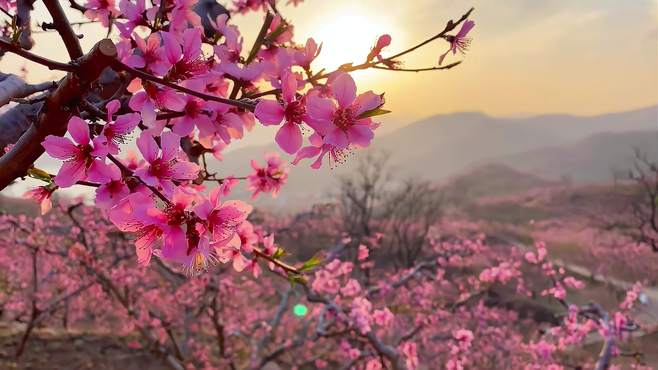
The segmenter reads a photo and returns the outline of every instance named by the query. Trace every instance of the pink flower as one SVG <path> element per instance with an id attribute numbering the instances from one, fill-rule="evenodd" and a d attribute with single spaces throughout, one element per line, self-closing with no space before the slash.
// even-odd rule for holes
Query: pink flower
<path id="1" fill-rule="evenodd" d="M 41 215 L 43 215 L 50 211 L 52 207 L 52 202 L 51 198 L 55 188 L 51 188 L 47 186 L 40 186 L 38 187 L 27 191 L 23 194 L 23 198 L 28 199 L 32 199 L 38 202 L 40 206 Z"/>
<path id="2" fill-rule="evenodd" d="M 383 327 L 387 327 L 390 326 L 394 319 L 394 315 L 393 314 L 388 308 L 385 308 L 381 310 L 375 310 L 373 313 L 373 318 L 376 324 L 377 324 Z"/>
<path id="3" fill-rule="evenodd" d="M 358 246 L 358 252 L 357 259 L 360 261 L 366 260 L 367 259 L 369 255 L 369 251 L 367 246 L 362 244 Z"/>
<path id="4" fill-rule="evenodd" d="M 146 68 L 146 70 L 159 75 L 163 75 L 167 73 L 171 65 L 166 59 L 165 50 L 161 45 L 161 39 L 158 33 L 151 33 L 147 39 L 145 40 L 138 36 L 134 35 L 133 39 L 141 53 L 137 54 L 135 53 L 126 59 L 125 63 L 130 66 L 136 68 Z"/>
<path id="5" fill-rule="evenodd" d="M 124 143 L 127 137 L 135 128 L 138 124 L 141 118 L 138 113 L 131 113 L 118 116 L 116 120 L 113 119 L 113 115 L 120 109 L 120 103 L 117 99 L 106 103 L 107 117 L 107 121 L 100 136 L 99 136 L 107 147 L 108 152 L 115 155 L 119 153 L 119 144 Z"/>
<path id="6" fill-rule="evenodd" d="M 345 285 L 340 289 L 341 294 L 346 297 L 351 297 L 356 295 L 361 291 L 361 287 L 359 283 L 354 279 L 349 279 Z"/>
<path id="7" fill-rule="evenodd" d="M 211 112 L 211 118 L 208 120 L 202 120 L 196 123 L 199 130 L 199 136 L 200 142 L 204 145 L 210 146 L 211 142 L 215 136 L 222 140 L 224 144 L 229 144 L 234 139 L 239 139 L 243 137 L 244 131 L 244 122 L 240 116 L 231 110 L 229 106 L 221 103 L 210 102 L 206 104 Z"/>
<path id="8" fill-rule="evenodd" d="M 356 297 L 352 302 L 351 309 L 349 315 L 351 320 L 353 324 L 362 334 L 368 334 L 371 330 L 371 315 L 372 305 L 370 301 L 365 298 L 361 297 Z"/>
<path id="9" fill-rule="evenodd" d="M 320 54 L 322 47 L 322 43 L 318 46 L 313 38 L 308 38 L 304 47 L 304 48 L 299 51 L 295 52 L 295 62 L 300 66 L 305 69 L 310 69 L 311 62 Z"/>
<path id="10" fill-rule="evenodd" d="M 224 247 L 217 249 L 217 257 L 220 262 L 225 264 L 231 262 L 233 267 L 236 272 L 240 272 L 244 271 L 248 264 L 248 260 L 244 256 L 238 247 L 232 245 L 228 245 Z"/>
<path id="11" fill-rule="evenodd" d="M 143 13 L 145 12 L 146 8 L 145 0 L 136 0 L 135 4 L 131 1 L 121 1 L 119 4 L 120 13 L 126 21 L 122 23 L 117 21 L 116 25 L 120 32 L 122 37 L 129 38 L 135 27 L 144 23 Z"/>
<path id="12" fill-rule="evenodd" d="M 293 165 L 297 165 L 302 159 L 311 158 L 316 158 L 316 160 L 312 163 L 310 167 L 315 169 L 319 169 L 321 167 L 324 157 L 327 153 L 331 153 L 333 156 L 335 152 L 329 144 L 324 144 L 322 136 L 317 133 L 313 133 L 309 138 L 311 145 L 302 148 L 297 152 L 296 156 L 292 162 Z"/>
<path id="13" fill-rule="evenodd" d="M 183 32 L 180 43 L 177 39 L 175 34 L 168 32 L 162 32 L 165 54 L 168 62 L 172 67 L 168 74 L 168 77 L 175 80 L 184 80 L 203 73 L 207 71 L 209 66 L 203 58 L 201 50 L 202 29 L 198 28 L 189 28 Z"/>
<path id="14" fill-rule="evenodd" d="M 470 343 L 473 341 L 474 337 L 472 331 L 465 329 L 460 329 L 453 332 L 453 336 L 458 342 L 462 343 L 467 346 L 466 348 L 470 347 Z"/>
<path id="15" fill-rule="evenodd" d="M 240 249 L 250 254 L 253 250 L 253 246 L 257 244 L 258 240 L 258 235 L 254 231 L 254 227 L 250 222 L 245 220 L 240 225 L 237 229 L 237 234 L 240 239 Z"/>
<path id="16" fill-rule="evenodd" d="M 104 178 L 100 181 L 102 185 L 96 189 L 96 205 L 102 209 L 108 209 L 112 207 L 122 199 L 130 194 L 130 190 L 123 180 L 120 169 L 114 165 L 102 164 L 98 166 L 98 172 Z"/>
<path id="17" fill-rule="evenodd" d="M 96 164 L 99 158 L 103 157 L 107 154 L 107 150 L 98 137 L 90 142 L 90 133 L 87 123 L 78 117 L 74 116 L 69 120 L 68 127 L 68 131 L 77 145 L 67 138 L 52 135 L 48 135 L 42 143 L 47 153 L 52 157 L 65 160 L 54 180 L 57 185 L 61 187 L 70 187 L 78 181 L 85 179 L 88 173 L 95 171 Z"/>
<path id="18" fill-rule="evenodd" d="M 260 192 L 271 193 L 275 197 L 278 193 L 280 189 L 287 180 L 288 174 L 288 170 L 278 154 L 274 153 L 266 154 L 266 161 L 267 163 L 265 167 L 261 167 L 256 161 L 252 160 L 251 165 L 254 171 L 247 178 L 249 182 L 249 190 L 252 191 L 252 198 L 256 198 Z"/>
<path id="19" fill-rule="evenodd" d="M 400 345 L 400 350 L 402 354 L 405 358 L 407 367 L 411 370 L 417 369 L 419 365 L 419 362 L 417 350 L 417 346 L 415 342 L 405 342 Z"/>
<path id="20" fill-rule="evenodd" d="M 371 118 L 361 117 L 365 113 L 380 107 L 383 103 L 382 97 L 370 91 L 357 96 L 355 83 L 349 74 L 341 73 L 331 82 L 331 92 L 335 100 L 323 98 L 316 94 L 308 94 L 306 108 L 310 118 L 309 123 L 323 138 L 324 144 L 330 145 L 332 149 L 341 150 L 346 149 L 350 146 L 367 147 L 374 136 L 373 130 L 378 126 L 372 123 Z"/>
<path id="21" fill-rule="evenodd" d="M 194 179 L 198 176 L 199 168 L 196 164 L 177 158 L 180 147 L 180 136 L 170 132 L 163 133 L 161 136 L 161 151 L 154 139 L 150 134 L 143 132 L 137 140 L 137 145 L 140 151 L 147 163 L 145 167 L 140 168 L 135 171 L 135 175 L 144 181 L 147 185 L 159 187 L 168 192 L 172 192 L 174 188 L 173 180 L 190 180 Z"/>
<path id="22" fill-rule="evenodd" d="M 174 7 L 170 14 L 169 18 L 171 23 L 171 28 L 176 31 L 179 31 L 185 28 L 189 24 L 196 27 L 201 25 L 201 20 L 198 14 L 194 10 L 193 8 L 199 0 L 174 0 Z"/>
<path id="23" fill-rule="evenodd" d="M 99 20 L 104 27 L 108 27 L 110 19 L 115 17 L 120 14 L 115 5 L 115 0 L 88 0 L 85 5 L 86 11 L 84 12 L 85 16 L 92 20 Z"/>
<path id="24" fill-rule="evenodd" d="M 457 51 L 464 53 L 468 48 L 472 39 L 466 37 L 470 30 L 474 28 L 475 22 L 470 20 L 466 20 L 463 24 L 459 32 L 454 36 L 446 36 L 446 40 L 450 43 L 450 48 L 443 54 L 439 58 L 439 66 L 443 63 L 444 58 L 452 51 L 453 55 L 457 53 Z"/>
<path id="25" fill-rule="evenodd" d="M 381 361 L 378 359 L 370 359 L 366 364 L 365 370 L 382 370 L 382 368 Z"/>
<path id="26" fill-rule="evenodd" d="M 376 58 L 381 59 L 381 58 L 380 54 L 383 48 L 390 45 L 391 41 L 391 36 L 387 34 L 386 34 L 379 37 L 375 45 L 371 50 L 366 59 L 366 62 L 369 62 Z"/>
<path id="27" fill-rule="evenodd" d="M 239 238 L 233 240 L 239 227 L 247 218 L 253 207 L 241 201 L 235 200 L 231 201 L 221 202 L 220 195 L 221 188 L 217 187 L 212 190 L 207 199 L 204 199 L 194 207 L 194 213 L 201 219 L 207 222 L 207 228 L 212 234 L 211 244 L 218 247 L 224 246 L 228 243 L 235 244 L 239 247 L 241 242 Z"/>
<path id="28" fill-rule="evenodd" d="M 298 81 L 296 75 L 289 71 L 285 71 L 281 79 L 281 85 L 283 101 L 283 107 L 277 101 L 271 100 L 261 100 L 257 105 L 254 112 L 257 118 L 265 125 L 275 125 L 280 124 L 283 119 L 285 122 L 277 132 L 275 140 L 284 151 L 290 154 L 296 153 L 301 146 L 303 137 L 300 126 L 306 118 L 306 110 L 303 98 L 297 100 L 296 93 L 298 86 Z"/>
<path id="29" fill-rule="evenodd" d="M 182 111 L 186 105 L 185 97 L 172 89 L 146 82 L 141 83 L 144 90 L 136 93 L 132 96 L 129 102 L 129 107 L 135 111 L 140 112 L 143 123 L 150 127 L 153 126 L 156 119 L 156 108 L 174 111 Z M 164 123 L 158 128 L 160 132 Z"/>
<path id="30" fill-rule="evenodd" d="M 137 234 L 135 241 L 136 252 L 138 263 L 143 266 L 148 265 L 153 253 L 153 247 L 157 240 L 163 235 L 163 229 L 159 226 L 166 223 L 166 217 L 163 213 L 152 207 L 153 200 L 143 193 L 137 192 L 125 197 L 109 211 L 109 218 L 119 230 L 126 232 L 133 232 Z"/>
<path id="31" fill-rule="evenodd" d="M 193 131 L 196 125 L 199 127 L 212 125 L 209 115 L 206 111 L 206 103 L 200 99 L 187 94 L 185 97 L 186 103 L 183 109 L 185 115 L 181 117 L 177 117 L 171 120 L 173 126 L 172 131 L 181 136 L 187 136 Z"/>

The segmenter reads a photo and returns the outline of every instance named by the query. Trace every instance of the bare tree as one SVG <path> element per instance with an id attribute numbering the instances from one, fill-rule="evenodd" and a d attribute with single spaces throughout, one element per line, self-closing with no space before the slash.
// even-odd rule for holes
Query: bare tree
<path id="1" fill-rule="evenodd" d="M 443 192 L 431 183 L 411 179 L 406 181 L 386 198 L 382 208 L 384 214 L 382 220 L 387 237 L 384 241 L 384 247 L 395 255 L 394 263 L 398 267 L 411 268 L 422 255 L 423 249 L 427 242 L 428 237 L 432 229 L 440 219 L 443 213 L 442 205 L 444 201 Z"/>
<path id="2" fill-rule="evenodd" d="M 637 242 L 649 245 L 653 251 L 658 252 L 658 162 L 652 161 L 644 154 L 636 149 L 635 154 L 636 160 L 630 177 L 640 189 L 640 194 L 631 205 L 633 218 L 632 235 Z"/>
<path id="3" fill-rule="evenodd" d="M 432 228 L 439 220 L 442 214 L 441 204 L 444 198 L 441 191 L 430 183 L 411 178 L 404 181 L 393 178 L 394 171 L 390 169 L 387 153 L 370 153 L 362 158 L 352 175 L 341 178 L 337 196 L 339 204 L 341 228 L 347 231 L 352 240 L 351 245 L 355 247 L 378 232 L 384 235 L 380 255 L 387 258 L 397 268 L 407 268 L 412 266 L 421 256 L 429 234 Z"/>
<path id="4" fill-rule="evenodd" d="M 372 236 L 376 216 L 375 212 L 385 195 L 392 178 L 388 170 L 389 157 L 387 153 L 368 152 L 364 157 L 360 159 L 355 171 L 349 176 L 340 177 L 339 186 L 338 201 L 341 207 L 341 217 L 344 229 L 349 233 L 352 238 L 359 240 L 365 237 Z"/>
<path id="5" fill-rule="evenodd" d="M 637 243 L 649 246 L 654 252 L 658 252 L 658 161 L 650 159 L 646 154 L 636 149 L 633 167 L 626 174 L 622 179 L 619 173 L 615 173 L 615 183 L 618 189 L 616 196 L 621 197 L 623 205 L 617 206 L 615 212 L 610 212 L 610 205 L 605 203 L 602 207 L 603 211 L 590 216 L 597 221 L 603 231 L 614 231 L 626 236 Z"/>

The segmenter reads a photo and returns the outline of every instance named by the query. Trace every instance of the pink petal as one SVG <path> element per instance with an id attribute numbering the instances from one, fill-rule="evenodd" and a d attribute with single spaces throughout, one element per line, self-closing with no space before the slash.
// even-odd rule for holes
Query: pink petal
<path id="1" fill-rule="evenodd" d="M 82 180 L 85 176 L 85 161 L 75 161 L 71 160 L 63 163 L 58 173 L 55 177 L 54 182 L 59 186 L 63 188 L 72 186 L 78 181 Z"/>
<path id="2" fill-rule="evenodd" d="M 182 56 L 182 51 L 180 45 L 176 39 L 171 33 L 167 32 L 163 32 L 162 36 L 164 43 L 164 48 L 165 54 L 168 60 L 172 64 L 174 64 L 180 60 Z"/>
<path id="3" fill-rule="evenodd" d="M 221 208 L 218 210 L 217 215 L 221 223 L 221 227 L 231 229 L 234 231 L 239 225 L 245 221 L 253 209 L 252 206 L 244 202 L 237 200 L 231 200 L 233 201 L 228 201 L 222 204 Z"/>
<path id="4" fill-rule="evenodd" d="M 366 125 L 354 125 L 348 129 L 347 134 L 349 142 L 358 146 L 363 147 L 367 147 L 370 143 L 374 136 L 373 131 Z"/>
<path id="5" fill-rule="evenodd" d="M 316 156 L 321 153 L 321 149 L 320 147 L 312 146 L 307 146 L 303 148 L 302 148 L 298 151 L 296 156 L 292 162 L 290 162 L 294 165 L 297 165 L 302 159 L 311 158 Z"/>
<path id="6" fill-rule="evenodd" d="M 138 55 L 132 55 L 127 57 L 124 61 L 125 64 L 131 67 L 138 68 L 143 68 L 146 64 L 145 60 L 140 56 Z"/>
<path id="7" fill-rule="evenodd" d="M 285 123 L 277 132 L 275 139 L 278 144 L 285 152 L 289 154 L 293 154 L 297 152 L 301 146 L 302 142 L 302 134 L 300 129 L 297 124 L 289 123 Z"/>
<path id="8" fill-rule="evenodd" d="M 340 107 L 343 108 L 347 107 L 353 102 L 356 97 L 356 85 L 354 81 L 350 75 L 346 73 L 342 73 L 337 77 L 334 80 L 331 86 L 332 90 L 334 96 L 338 102 Z"/>
<path id="9" fill-rule="evenodd" d="M 255 114 L 259 121 L 264 125 L 274 125 L 278 124 L 283 120 L 284 114 L 284 110 L 278 102 L 271 100 L 261 100 L 256 106 L 255 110 Z"/>
<path id="10" fill-rule="evenodd" d="M 186 257 L 186 253 L 188 248 L 187 240 L 183 231 L 180 227 L 172 227 L 167 230 L 165 234 L 164 241 L 162 249 L 162 257 L 166 259 L 173 260 L 178 260 L 182 258 Z"/>
<path id="11" fill-rule="evenodd" d="M 150 134 L 143 132 L 140 136 L 136 141 L 136 143 L 145 160 L 150 163 L 154 161 L 158 155 L 159 149 L 154 139 Z"/>
<path id="12" fill-rule="evenodd" d="M 111 101 L 106 104 L 106 108 L 108 119 L 108 121 L 113 121 L 112 116 L 118 111 L 120 107 L 120 101 L 116 99 Z"/>
<path id="13" fill-rule="evenodd" d="M 282 94 L 284 101 L 289 102 L 294 100 L 298 85 L 297 78 L 295 74 L 290 71 L 287 71 L 283 74 L 281 84 Z"/>
<path id="14" fill-rule="evenodd" d="M 42 143 L 42 145 L 46 151 L 50 156 L 58 159 L 62 159 L 66 160 L 76 155 L 79 149 L 67 138 L 52 135 L 48 135 Z"/>
<path id="15" fill-rule="evenodd" d="M 134 175 L 141 179 L 145 183 L 150 186 L 158 186 L 160 182 L 158 178 L 152 175 L 149 171 L 148 167 L 144 168 L 141 168 L 137 169 L 134 173 Z"/>
<path id="16" fill-rule="evenodd" d="M 201 48 L 201 28 L 189 28 L 184 31 L 183 36 L 183 45 L 184 59 L 189 60 L 197 56 Z"/>
<path id="17" fill-rule="evenodd" d="M 166 108 L 173 111 L 182 111 L 185 107 L 187 102 L 184 96 L 178 93 L 172 89 L 167 88 L 159 92 L 158 95 L 159 102 L 162 106 L 162 108 Z"/>
<path id="18" fill-rule="evenodd" d="M 139 113 L 131 113 L 129 114 L 125 114 L 117 117 L 116 121 L 113 126 L 113 130 L 116 134 L 121 135 L 126 135 L 132 132 L 139 122 L 141 118 Z"/>
<path id="19" fill-rule="evenodd" d="M 342 129 L 336 128 L 329 133 L 324 139 L 325 143 L 329 144 L 339 149 L 343 149 L 347 147 L 349 143 L 347 135 Z"/>
<path id="20" fill-rule="evenodd" d="M 306 110 L 310 117 L 316 120 L 329 121 L 333 121 L 333 116 L 336 110 L 335 103 L 328 99 L 321 98 L 316 95 L 310 95 L 307 99 L 306 106 Z"/>
<path id="21" fill-rule="evenodd" d="M 103 184 L 108 182 L 112 180 L 115 174 L 112 170 L 113 167 L 116 168 L 115 164 L 110 165 L 106 164 L 99 160 L 94 160 L 91 165 L 87 171 L 87 176 L 90 181 L 97 182 Z"/>
<path id="22" fill-rule="evenodd" d="M 80 118 L 76 116 L 72 116 L 69 121 L 68 126 L 68 131 L 71 135 L 76 143 L 81 145 L 85 145 L 89 143 L 90 139 L 89 129 L 86 122 Z"/>
<path id="23" fill-rule="evenodd" d="M 475 24 L 475 22 L 471 20 L 466 20 L 462 25 L 461 29 L 455 37 L 458 38 L 462 38 L 466 36 L 470 31 L 470 30 L 474 28 Z"/>
<path id="24" fill-rule="evenodd" d="M 175 121 L 172 130 L 175 134 L 182 136 L 188 136 L 193 130 L 195 126 L 195 120 L 197 119 L 188 116 L 184 116 L 174 120 Z"/>
<path id="25" fill-rule="evenodd" d="M 175 179 L 181 179 L 191 180 L 197 178 L 199 170 L 200 170 L 199 166 L 191 162 L 177 162 L 171 167 L 172 177 Z"/>
<path id="26" fill-rule="evenodd" d="M 358 116 L 367 111 L 375 109 L 383 104 L 383 100 L 381 96 L 376 94 L 371 91 L 367 91 L 367 92 L 360 94 L 356 99 L 352 105 L 356 108 L 354 114 Z"/>
<path id="27" fill-rule="evenodd" d="M 166 132 L 161 135 L 162 157 L 163 161 L 168 161 L 174 158 L 177 153 L 180 146 L 180 141 L 181 137 L 173 132 Z"/>

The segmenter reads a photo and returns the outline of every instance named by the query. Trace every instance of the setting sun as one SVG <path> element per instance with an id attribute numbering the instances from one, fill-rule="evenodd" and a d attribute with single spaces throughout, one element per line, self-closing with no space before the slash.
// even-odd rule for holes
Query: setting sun
<path id="1" fill-rule="evenodd" d="M 317 60 L 318 65 L 329 70 L 332 70 L 345 63 L 360 63 L 364 61 L 368 53 L 380 35 L 392 32 L 385 19 L 362 15 L 355 13 L 341 14 L 334 17 L 317 32 L 312 34 L 318 43 L 323 42 L 322 51 Z"/>

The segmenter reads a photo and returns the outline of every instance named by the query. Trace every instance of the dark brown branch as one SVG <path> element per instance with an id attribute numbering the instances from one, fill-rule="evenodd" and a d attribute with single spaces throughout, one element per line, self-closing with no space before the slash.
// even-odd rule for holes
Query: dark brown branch
<path id="1" fill-rule="evenodd" d="M 80 58 L 83 54 L 82 48 L 81 48 L 78 37 L 73 30 L 58 0 L 43 0 L 45 5 L 53 19 L 53 25 L 60 35 L 64 43 L 69 55 L 72 60 Z"/>
<path id="2" fill-rule="evenodd" d="M 47 135 L 63 136 L 66 131 L 67 124 L 74 108 L 89 89 L 91 83 L 97 79 L 100 74 L 116 57 L 116 49 L 113 42 L 108 39 L 104 39 L 94 46 L 90 52 L 78 61 L 78 73 L 69 73 L 60 83 L 57 89 L 50 94 L 45 101 L 38 119 L 21 137 L 11 150 L 0 158 L 0 191 L 17 178 L 24 176 L 33 163 L 45 152 L 41 144 Z"/>
<path id="3" fill-rule="evenodd" d="M 175 90 L 186 93 L 190 95 L 198 97 L 205 100 L 215 101 L 250 111 L 254 111 L 254 104 L 244 101 L 224 98 L 199 92 L 176 84 L 161 78 L 131 67 L 124 64 L 117 60 L 113 60 L 112 67 L 118 71 L 125 71 L 144 80 L 152 82 L 169 87 Z"/>
<path id="4" fill-rule="evenodd" d="M 374 66 L 371 68 L 382 70 L 394 71 L 405 72 L 420 72 L 440 70 L 445 70 L 450 69 L 462 63 L 463 62 L 459 61 L 444 66 L 413 69 L 401 68 L 393 68 L 378 66 Z"/>
<path id="5" fill-rule="evenodd" d="M 48 59 L 37 55 L 27 51 L 5 39 L 0 38 L 0 49 L 9 52 L 16 54 L 24 58 L 47 67 L 52 70 L 60 70 L 68 72 L 72 72 L 76 70 L 76 67 L 73 65 L 59 62 Z"/>

